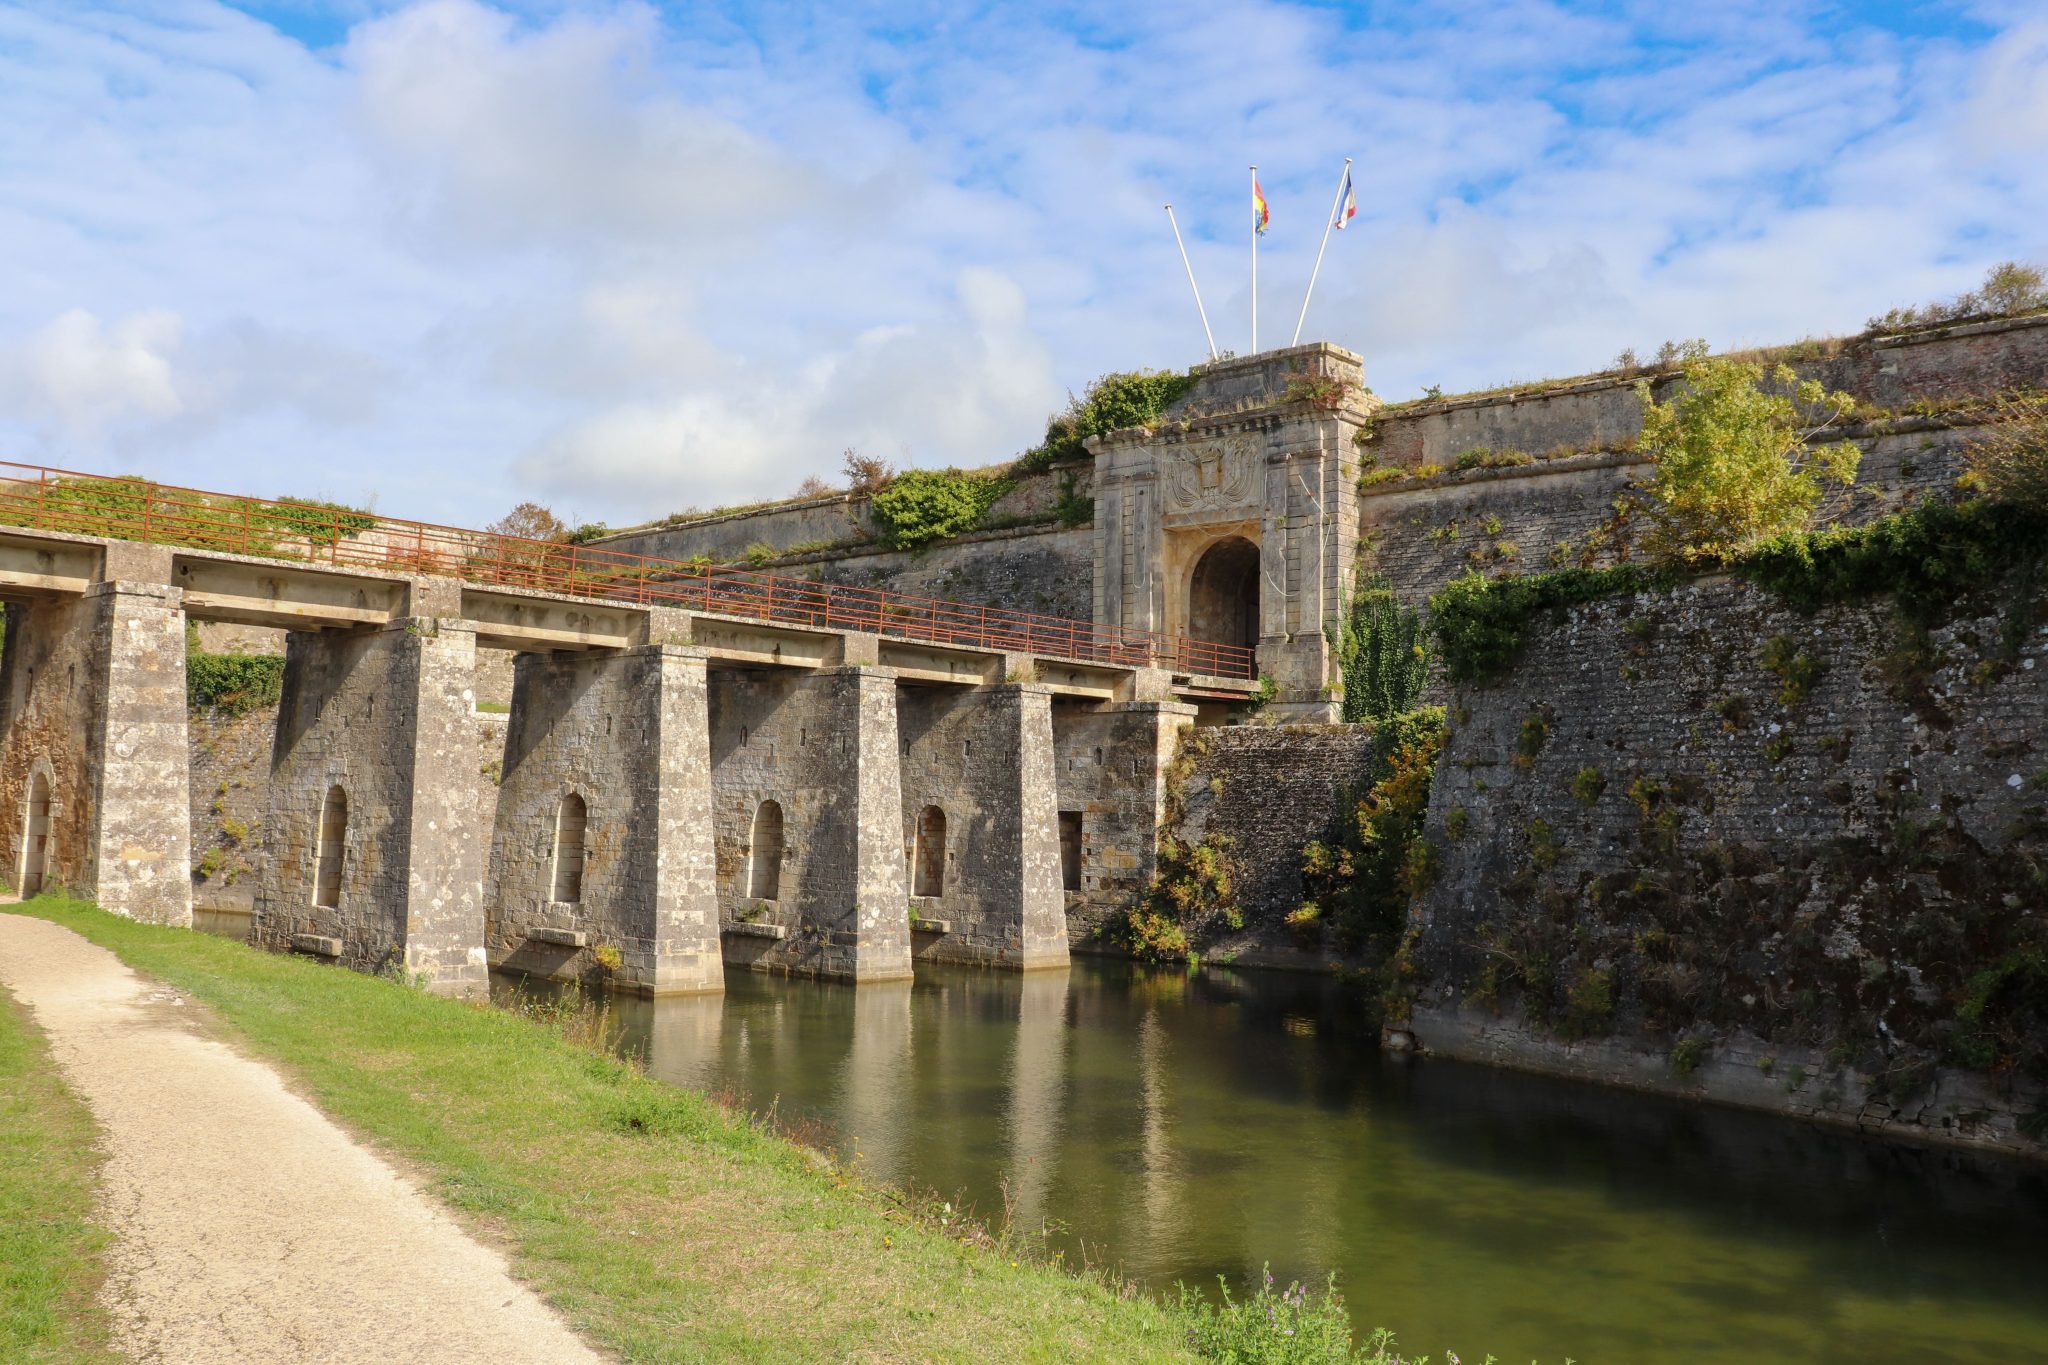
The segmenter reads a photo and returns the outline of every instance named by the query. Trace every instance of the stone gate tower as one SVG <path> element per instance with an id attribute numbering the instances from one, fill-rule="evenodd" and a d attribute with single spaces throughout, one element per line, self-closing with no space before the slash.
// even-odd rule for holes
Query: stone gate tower
<path id="1" fill-rule="evenodd" d="M 1360 356 L 1325 342 L 1218 361 L 1196 368 L 1196 385 L 1155 427 L 1119 430 L 1090 441 L 1095 463 L 1094 613 L 1099 623 L 1257 647 L 1258 669 L 1280 689 L 1270 713 L 1284 721 L 1334 721 L 1338 717 L 1336 660 L 1329 637 L 1352 586 L 1356 556 L 1359 441 L 1381 403 L 1364 385 Z"/>

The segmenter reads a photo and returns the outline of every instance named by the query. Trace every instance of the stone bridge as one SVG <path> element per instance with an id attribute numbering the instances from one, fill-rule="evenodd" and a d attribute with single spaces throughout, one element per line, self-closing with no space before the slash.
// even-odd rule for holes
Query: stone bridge
<path id="1" fill-rule="evenodd" d="M 1252 683 L 1154 666 L 1148 653 L 1078 658 L 1027 632 L 1010 648 L 973 647 L 833 625 L 595 596 L 18 527 L 0 527 L 0 597 L 9 605 L 0 676 L 0 832 L 24 894 L 57 884 L 144 921 L 191 924 L 187 622 L 231 622 L 289 630 L 252 937 L 362 969 L 398 966 L 445 992 L 481 992 L 492 965 L 544 976 L 604 976 L 618 988 L 653 994 L 720 990 L 723 962 L 858 981 L 905 978 L 916 959 L 1027 968 L 1065 963 L 1069 905 L 1136 895 L 1149 882 L 1165 764 L 1197 701 L 1242 700 Z M 496 814 L 478 797 L 473 729 L 478 648 L 518 651 Z"/>

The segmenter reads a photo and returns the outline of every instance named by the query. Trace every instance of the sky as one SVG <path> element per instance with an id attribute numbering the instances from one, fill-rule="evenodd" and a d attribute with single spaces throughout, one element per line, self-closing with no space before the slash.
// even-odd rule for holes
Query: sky
<path id="1" fill-rule="evenodd" d="M 990 465 L 1034 444 L 1049 414 L 1103 371 L 1197 363 L 1208 350 L 1162 206 L 1173 202 L 1221 349 L 1249 352 L 1251 163 L 1273 210 L 1258 262 L 1261 346 L 1290 339 L 1344 158 L 1352 158 L 1360 214 L 1330 241 L 1302 336 L 1353 348 L 1387 400 L 1602 368 L 1622 349 L 1697 336 L 1725 348 L 1852 331 L 1888 307 L 1955 295 L 2004 258 L 2048 262 L 2048 14 L 2036 3 L 1383 4 L 1358 6 L 1247 0 L 793 6 L 484 0 L 145 0 L 0 5 L 0 458 L 240 492 L 335 498 L 390 514 L 474 526 L 532 498 L 569 520 L 618 524 L 789 493 L 807 474 L 832 478 L 849 447 L 903 466 Z"/>

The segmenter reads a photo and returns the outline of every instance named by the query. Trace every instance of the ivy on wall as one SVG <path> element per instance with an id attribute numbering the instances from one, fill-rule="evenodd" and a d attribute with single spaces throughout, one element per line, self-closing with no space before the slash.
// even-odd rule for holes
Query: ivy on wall
<path id="1" fill-rule="evenodd" d="M 1358 586 L 1346 606 L 1343 621 L 1330 631 L 1343 685 L 1342 720 L 1347 723 L 1378 721 L 1411 711 L 1428 677 L 1427 633 L 1420 612 L 1397 601 L 1387 577 L 1360 571 Z"/>

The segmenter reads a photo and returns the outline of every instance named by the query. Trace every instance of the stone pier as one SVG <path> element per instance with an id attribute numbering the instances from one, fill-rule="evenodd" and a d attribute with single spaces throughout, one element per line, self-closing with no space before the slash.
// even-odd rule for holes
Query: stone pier
<path id="1" fill-rule="evenodd" d="M 531 975 L 587 980 L 650 996 L 724 989 L 714 880 L 706 668 L 702 653 L 677 645 L 648 645 L 620 651 L 518 655 L 486 900 L 486 938 L 491 964 Z"/>
<path id="2" fill-rule="evenodd" d="M 1068 962 L 1054 770 L 1050 689 L 1038 685 L 1006 683 L 967 690 L 905 687 L 898 697 L 898 726 L 902 749 L 903 859 L 908 870 L 913 942 L 919 960 L 983 963 L 1016 968 L 1061 967 Z"/>
<path id="3" fill-rule="evenodd" d="M 0 835 L 11 855 L 5 873 L 8 883 L 27 894 L 59 887 L 140 920 L 189 928 L 192 917 L 188 818 L 189 782 L 184 625 L 180 590 L 154 583 L 114 580 L 92 584 L 80 595 L 12 604 L 7 613 L 8 648 L 0 675 L 7 738 L 0 748 L 0 788 L 14 797 L 0 804 Z"/>

